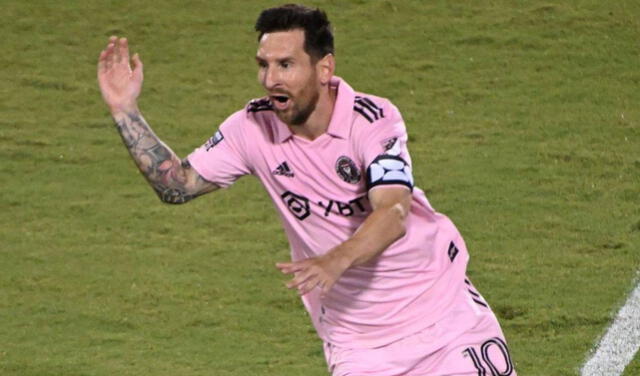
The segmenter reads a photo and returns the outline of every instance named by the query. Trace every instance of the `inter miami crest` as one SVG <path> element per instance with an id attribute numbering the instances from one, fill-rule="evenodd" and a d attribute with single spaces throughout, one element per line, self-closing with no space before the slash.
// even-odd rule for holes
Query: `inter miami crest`
<path id="1" fill-rule="evenodd" d="M 360 172 L 355 163 L 348 156 L 342 156 L 338 158 L 335 166 L 337 174 L 346 182 L 353 184 L 357 184 L 360 180 L 361 177 Z"/>

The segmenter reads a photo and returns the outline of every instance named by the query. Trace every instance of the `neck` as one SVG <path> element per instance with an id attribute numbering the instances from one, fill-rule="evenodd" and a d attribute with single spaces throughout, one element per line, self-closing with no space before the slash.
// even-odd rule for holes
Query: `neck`
<path id="1" fill-rule="evenodd" d="M 337 94 L 337 88 L 329 84 L 320 94 L 316 107 L 304 124 L 296 126 L 289 126 L 289 128 L 293 134 L 310 140 L 314 140 L 326 132 L 329 126 L 332 116 Z"/>

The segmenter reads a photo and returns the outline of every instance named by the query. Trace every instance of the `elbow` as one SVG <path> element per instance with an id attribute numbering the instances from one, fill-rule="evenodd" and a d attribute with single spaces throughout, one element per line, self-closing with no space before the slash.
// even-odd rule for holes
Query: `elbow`
<path id="1" fill-rule="evenodd" d="M 404 222 L 402 222 L 398 224 L 396 240 L 397 240 L 405 236 L 407 231 L 406 230 L 406 226 Z"/>
<path id="2" fill-rule="evenodd" d="M 159 198 L 163 203 L 172 205 L 176 205 L 183 204 L 189 201 L 195 197 L 195 195 L 188 194 L 183 191 L 175 189 L 166 189 L 164 190 L 155 190 Z"/>
<path id="3" fill-rule="evenodd" d="M 402 238 L 406 233 L 407 228 L 406 227 L 406 219 L 408 215 L 408 210 L 405 206 L 400 203 L 397 203 L 391 207 L 391 211 L 394 222 L 394 232 L 396 235 L 396 240 Z"/>
<path id="4" fill-rule="evenodd" d="M 161 197 L 161 201 L 165 204 L 174 205 L 178 205 L 186 203 L 188 201 L 182 201 L 170 200 L 162 199 Z"/>

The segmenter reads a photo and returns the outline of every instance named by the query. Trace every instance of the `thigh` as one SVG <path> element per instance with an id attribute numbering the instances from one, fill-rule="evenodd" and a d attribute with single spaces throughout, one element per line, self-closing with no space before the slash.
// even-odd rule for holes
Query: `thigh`
<path id="1" fill-rule="evenodd" d="M 409 375 L 421 376 L 434 375 L 452 375 L 460 376 L 464 375 L 491 376 L 517 376 L 506 342 L 499 325 L 494 315 L 490 313 L 482 316 L 477 325 L 460 336 L 432 355 Z"/>
<path id="2" fill-rule="evenodd" d="M 440 376 L 444 375 L 455 376 L 469 375 L 488 376 L 516 376 L 508 348 L 498 321 L 486 302 L 469 281 L 465 281 L 467 286 L 458 303 L 446 318 L 420 332 L 409 336 L 399 341 L 380 348 L 370 349 L 348 349 L 325 345 L 325 356 L 332 376 Z"/>
<path id="3" fill-rule="evenodd" d="M 400 376 L 405 375 L 418 363 L 409 352 L 402 352 L 401 350 L 406 347 L 396 344 L 373 349 L 348 349 L 325 345 L 325 354 L 330 371 L 332 376 Z"/>

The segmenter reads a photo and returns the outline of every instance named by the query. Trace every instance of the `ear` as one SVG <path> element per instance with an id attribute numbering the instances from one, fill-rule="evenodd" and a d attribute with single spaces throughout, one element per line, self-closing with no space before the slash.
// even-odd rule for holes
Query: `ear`
<path id="1" fill-rule="evenodd" d="M 335 58 L 332 54 L 328 54 L 325 56 L 316 63 L 316 69 L 318 76 L 319 82 L 323 85 L 327 85 L 330 81 L 334 74 L 335 70 Z"/>

